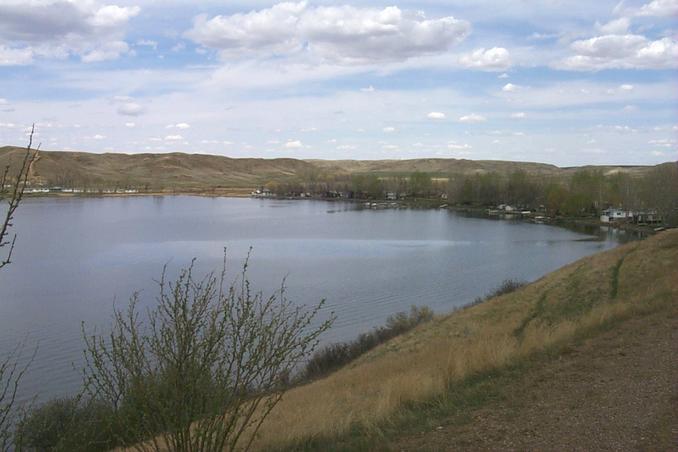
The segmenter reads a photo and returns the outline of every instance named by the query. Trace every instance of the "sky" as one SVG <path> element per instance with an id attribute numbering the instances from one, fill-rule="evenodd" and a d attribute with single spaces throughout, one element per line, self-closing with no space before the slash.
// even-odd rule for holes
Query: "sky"
<path id="1" fill-rule="evenodd" d="M 678 160 L 678 0 L 504 0 L 388 0 L 332 0 L 276 2 L 260 0 L 0 0 L 0 145 L 26 145 L 29 125 L 36 123 L 38 141 L 45 150 L 141 153 L 187 152 L 243 157 L 326 159 L 380 159 L 447 158 L 534 161 L 566 166 L 590 164 L 651 164 Z"/>

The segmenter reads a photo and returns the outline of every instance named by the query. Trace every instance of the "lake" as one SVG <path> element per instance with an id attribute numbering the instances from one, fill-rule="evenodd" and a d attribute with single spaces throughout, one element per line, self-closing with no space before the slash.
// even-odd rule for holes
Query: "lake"
<path id="1" fill-rule="evenodd" d="M 21 400 L 37 394 L 38 401 L 77 392 L 81 381 L 78 367 L 82 356 L 81 323 L 107 331 L 114 303 L 122 307 L 134 291 L 141 291 L 142 304 L 153 304 L 162 267 L 167 263 L 172 274 L 195 258 L 200 272 L 218 269 L 226 246 L 231 280 L 236 277 L 250 246 L 253 247 L 249 275 L 254 287 L 271 294 L 286 277 L 289 299 L 310 305 L 326 298 L 324 317 L 332 310 L 338 315 L 334 328 L 323 337 L 325 342 L 347 340 L 384 322 L 388 316 L 414 305 L 427 305 L 437 312 L 448 312 L 490 291 L 507 278 L 531 281 L 581 257 L 616 246 L 622 238 L 612 232 L 591 235 L 552 226 L 466 217 L 446 210 L 369 210 L 352 203 L 195 197 L 184 196 L 150 197 L 27 199 L 16 213 L 16 229 L 18 236 L 13 263 L 0 272 L 0 357 L 23 340 L 25 359 L 37 347 L 37 354 L 22 384 Z"/>

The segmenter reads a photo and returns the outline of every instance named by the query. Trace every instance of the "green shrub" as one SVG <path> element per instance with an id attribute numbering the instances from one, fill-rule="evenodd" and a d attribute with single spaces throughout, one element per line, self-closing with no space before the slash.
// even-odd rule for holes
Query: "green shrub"
<path id="1" fill-rule="evenodd" d="M 76 397 L 52 400 L 26 413 L 18 425 L 16 432 L 16 443 L 21 450 L 36 451 L 100 451 L 111 449 L 116 445 L 109 429 L 108 420 L 111 414 L 111 408 L 102 402 L 84 404 Z"/>
<path id="2" fill-rule="evenodd" d="M 352 341 L 329 345 L 315 352 L 311 359 L 309 360 L 300 376 L 301 380 L 308 380 L 323 376 L 349 363 L 368 351 L 383 343 L 412 329 L 422 323 L 429 321 L 433 318 L 433 311 L 426 306 L 420 307 L 412 306 L 409 313 L 401 312 L 388 317 L 385 326 L 375 328 L 369 332 L 361 334 L 358 338 Z"/>
<path id="3" fill-rule="evenodd" d="M 498 287 L 494 289 L 483 297 L 478 297 L 468 306 L 473 306 L 484 302 L 492 298 L 511 293 L 523 287 L 528 284 L 526 281 L 518 280 L 507 279 L 502 282 Z"/>

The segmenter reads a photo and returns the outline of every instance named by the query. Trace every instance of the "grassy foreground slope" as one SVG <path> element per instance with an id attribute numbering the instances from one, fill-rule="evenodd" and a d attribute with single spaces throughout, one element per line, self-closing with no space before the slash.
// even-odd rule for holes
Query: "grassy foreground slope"
<path id="1" fill-rule="evenodd" d="M 440 404 L 464 409 L 471 399 L 462 395 L 471 382 L 517 366 L 543 353 L 560 353 L 563 347 L 577 339 L 594 336 L 627 323 L 621 320 L 635 320 L 665 312 L 675 312 L 678 301 L 678 230 L 670 230 L 647 239 L 579 260 L 517 291 L 439 318 L 389 342 L 328 377 L 294 389 L 287 394 L 264 426 L 258 445 L 265 448 L 296 447 L 324 449 L 337 442 L 349 442 L 351 448 L 355 447 L 355 437 L 372 438 L 369 448 L 389 441 L 382 432 L 398 430 L 399 422 L 427 422 L 415 419 L 426 415 L 416 407 Z M 426 441 L 415 448 L 427 447 Z"/>

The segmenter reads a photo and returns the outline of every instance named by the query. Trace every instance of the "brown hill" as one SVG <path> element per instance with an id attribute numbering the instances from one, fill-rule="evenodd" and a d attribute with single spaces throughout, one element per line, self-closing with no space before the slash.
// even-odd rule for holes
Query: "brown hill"
<path id="1" fill-rule="evenodd" d="M 414 171 L 427 172 L 440 177 L 455 175 L 495 172 L 506 175 L 516 170 L 523 170 L 531 174 L 546 177 L 568 177 L 578 168 L 560 168 L 554 165 L 525 162 L 460 160 L 456 159 L 364 160 L 302 160 L 287 158 L 268 159 L 254 158 L 234 158 L 212 155 L 175 153 L 163 154 L 136 154 L 65 152 L 42 151 L 33 168 L 30 179 L 33 184 L 99 188 L 119 188 L 131 186 L 148 190 L 166 190 L 189 191 L 231 189 L 251 189 L 271 181 L 282 182 L 296 178 L 307 178 L 311 175 L 328 174 L 336 176 L 364 173 L 372 173 L 384 176 L 410 173 Z M 16 147 L 1 147 L 0 152 L 0 168 L 17 161 L 23 156 L 24 149 Z M 622 171 L 637 175 L 641 175 L 653 167 L 645 166 L 591 166 L 607 173 Z"/>

